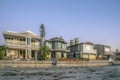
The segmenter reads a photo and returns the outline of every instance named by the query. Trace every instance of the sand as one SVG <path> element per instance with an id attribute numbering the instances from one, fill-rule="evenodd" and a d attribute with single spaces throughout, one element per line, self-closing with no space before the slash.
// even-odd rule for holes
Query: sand
<path id="1" fill-rule="evenodd" d="M 96 67 L 63 67 L 65 68 L 58 67 L 42 68 L 6 68 L 0 69 L 0 80 L 120 80 L 120 65 L 116 65 L 118 66 L 112 66 Z"/>

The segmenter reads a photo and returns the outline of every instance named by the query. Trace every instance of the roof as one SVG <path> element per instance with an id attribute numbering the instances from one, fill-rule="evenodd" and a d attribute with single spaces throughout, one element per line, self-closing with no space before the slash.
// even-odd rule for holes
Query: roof
<path id="1" fill-rule="evenodd" d="M 95 45 L 91 42 L 85 42 L 83 43 L 80 44 L 86 44 Z"/>
<path id="2" fill-rule="evenodd" d="M 95 45 L 91 42 L 83 42 L 81 43 L 68 46 L 68 48 L 71 47 L 80 45 L 84 44 Z"/>
<path id="3" fill-rule="evenodd" d="M 94 45 L 99 46 L 110 47 L 109 45 L 97 44 Z"/>
<path id="4" fill-rule="evenodd" d="M 7 35 L 14 36 L 26 37 L 26 36 L 39 39 L 40 37 L 34 33 L 30 31 L 20 32 L 9 31 L 5 31 L 4 30 L 3 35 Z"/>
<path id="5" fill-rule="evenodd" d="M 48 40 L 45 41 L 49 41 L 54 42 L 54 41 L 66 43 L 67 44 L 66 40 L 65 42 L 64 39 L 61 37 L 56 37 L 52 38 Z"/>

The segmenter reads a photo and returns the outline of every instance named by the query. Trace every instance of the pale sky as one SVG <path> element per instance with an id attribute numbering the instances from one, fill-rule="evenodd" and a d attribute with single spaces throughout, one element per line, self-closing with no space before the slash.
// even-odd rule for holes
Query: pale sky
<path id="1" fill-rule="evenodd" d="M 29 30 L 37 34 L 39 34 L 39 28 L 40 24 L 44 24 L 45 25 L 46 33 L 46 39 L 47 39 L 58 36 L 63 36 L 64 39 L 69 43 L 70 40 L 76 38 L 76 37 L 80 38 L 80 42 L 90 41 L 97 44 L 102 44 L 109 45 L 112 47 L 112 51 L 114 49 L 120 49 L 120 36 L 119 38 L 120 30 L 120 0 L 0 0 L 0 33 L 2 33 L 4 31 L 15 31 L 20 32 Z"/>

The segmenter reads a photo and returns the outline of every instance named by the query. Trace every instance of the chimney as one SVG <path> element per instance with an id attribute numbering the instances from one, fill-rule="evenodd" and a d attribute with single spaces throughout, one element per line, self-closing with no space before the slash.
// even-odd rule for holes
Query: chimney
<path id="1" fill-rule="evenodd" d="M 75 45 L 75 44 L 74 40 L 70 40 L 70 46 Z"/>
<path id="2" fill-rule="evenodd" d="M 75 38 L 75 44 L 79 44 L 80 43 L 79 38 Z"/>

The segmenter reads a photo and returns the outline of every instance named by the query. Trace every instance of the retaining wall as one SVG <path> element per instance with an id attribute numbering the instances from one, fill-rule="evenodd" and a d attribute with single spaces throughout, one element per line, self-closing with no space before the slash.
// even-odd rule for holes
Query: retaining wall
<path id="1" fill-rule="evenodd" d="M 51 67 L 51 61 L 0 61 L 0 67 L 4 68 L 9 67 L 22 67 L 20 68 L 24 67 L 22 68 L 27 67 Z"/>
<path id="2" fill-rule="evenodd" d="M 77 61 L 0 61 L 0 68 L 13 67 L 17 68 L 18 67 L 22 68 L 27 67 L 54 67 L 52 66 L 61 67 L 70 67 L 85 66 L 102 66 L 111 65 L 109 61 L 91 61 L 87 62 Z"/>

